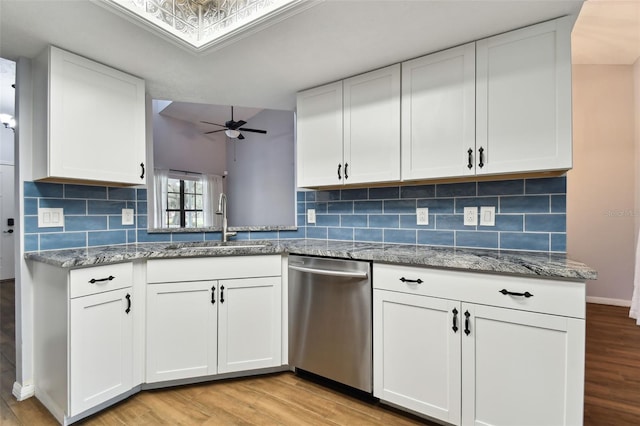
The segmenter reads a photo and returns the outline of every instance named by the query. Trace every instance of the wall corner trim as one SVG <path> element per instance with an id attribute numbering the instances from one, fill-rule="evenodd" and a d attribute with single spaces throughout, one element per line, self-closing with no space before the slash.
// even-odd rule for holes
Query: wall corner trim
<path id="1" fill-rule="evenodd" d="M 24 385 L 16 381 L 13 385 L 12 392 L 13 396 L 19 401 L 22 401 L 34 396 L 35 394 L 35 388 L 34 384 L 28 384 Z"/>

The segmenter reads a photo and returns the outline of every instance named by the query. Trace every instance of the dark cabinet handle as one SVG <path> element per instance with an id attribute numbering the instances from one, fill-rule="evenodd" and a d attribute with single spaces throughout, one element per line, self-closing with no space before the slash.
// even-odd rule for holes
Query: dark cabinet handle
<path id="1" fill-rule="evenodd" d="M 481 168 L 483 168 L 484 164 L 484 157 L 483 152 L 484 154 L 484 148 L 482 147 L 480 147 L 478 151 L 479 151 L 479 161 L 478 166 Z"/>
<path id="2" fill-rule="evenodd" d="M 469 324 L 470 313 L 467 311 L 466 310 L 464 314 L 465 318 L 465 328 L 464 332 L 467 337 L 470 333 Z"/>
<path id="3" fill-rule="evenodd" d="M 345 163 L 344 170 L 344 174 L 345 180 L 348 179 L 348 163 Z"/>
<path id="4" fill-rule="evenodd" d="M 472 158 L 473 151 L 470 147 L 467 152 L 468 154 L 468 163 L 467 167 L 470 169 L 474 168 L 473 167 L 473 156 Z"/>
<path id="5" fill-rule="evenodd" d="M 501 289 L 503 290 L 498 291 L 504 295 L 517 296 L 528 298 L 533 297 L 533 294 L 529 293 L 531 292 L 525 291 L 524 293 L 512 292 L 509 291 L 505 289 Z"/>
<path id="6" fill-rule="evenodd" d="M 401 282 L 406 283 L 415 283 L 420 284 L 424 282 L 420 279 L 414 280 L 404 278 L 406 277 L 401 277 L 400 280 Z"/>
<path id="7" fill-rule="evenodd" d="M 453 314 L 453 321 L 452 330 L 453 330 L 455 334 L 458 330 L 457 322 L 457 318 L 458 312 L 456 308 L 454 308 L 452 312 Z"/>
<path id="8" fill-rule="evenodd" d="M 215 304 L 215 286 L 212 286 L 211 291 L 211 303 L 214 304 Z"/>
<path id="9" fill-rule="evenodd" d="M 111 281 L 111 280 L 115 279 L 115 277 L 110 275 L 109 277 L 98 279 L 92 278 L 90 281 L 89 279 L 89 283 L 93 284 L 97 282 Z"/>
<path id="10" fill-rule="evenodd" d="M 144 179 L 145 172 L 145 168 L 144 163 L 140 163 L 141 171 L 140 179 Z"/>
<path id="11" fill-rule="evenodd" d="M 339 181 L 340 180 L 342 179 L 341 172 L 342 165 L 340 163 L 338 166 L 337 172 Z"/>
<path id="12" fill-rule="evenodd" d="M 15 231 L 12 229 L 10 229 L 6 231 L 2 231 L 5 233 L 7 233 L 11 234 Z"/>
<path id="13" fill-rule="evenodd" d="M 220 288 L 221 292 L 220 297 L 220 303 L 224 303 L 224 288 L 225 290 L 224 286 L 221 286 Z"/>
<path id="14" fill-rule="evenodd" d="M 125 311 L 128 315 L 130 313 L 131 309 L 131 298 L 130 294 L 126 294 L 127 303 L 127 307 Z"/>

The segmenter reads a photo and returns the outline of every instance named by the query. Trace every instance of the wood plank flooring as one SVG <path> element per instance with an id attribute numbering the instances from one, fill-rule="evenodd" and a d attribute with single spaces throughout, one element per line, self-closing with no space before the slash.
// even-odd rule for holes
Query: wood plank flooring
<path id="1" fill-rule="evenodd" d="M 142 392 L 77 424 L 86 425 L 356 425 L 404 425 L 433 424 L 426 421 L 377 404 L 366 402 L 288 373 L 281 373 L 264 376 L 223 381 Z M 640 328 L 628 316 L 628 308 L 587 304 L 587 338 L 585 404 L 585 426 L 613 425 L 619 426 L 640 424 Z M 15 379 L 14 306 L 14 281 L 1 281 L 0 286 L 0 425 L 44 425 L 57 425 L 56 421 L 34 397 L 18 403 L 10 393 Z"/>

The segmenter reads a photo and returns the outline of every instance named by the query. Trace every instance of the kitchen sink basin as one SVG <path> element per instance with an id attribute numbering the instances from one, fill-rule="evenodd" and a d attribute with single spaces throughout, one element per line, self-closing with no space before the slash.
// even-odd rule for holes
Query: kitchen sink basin
<path id="1" fill-rule="evenodd" d="M 250 248 L 262 248 L 271 246 L 271 244 L 263 242 L 237 241 L 230 242 L 216 242 L 194 243 L 187 243 L 175 244 L 167 246 L 166 249 L 171 250 L 200 250 L 204 251 L 215 250 L 241 249 Z"/>

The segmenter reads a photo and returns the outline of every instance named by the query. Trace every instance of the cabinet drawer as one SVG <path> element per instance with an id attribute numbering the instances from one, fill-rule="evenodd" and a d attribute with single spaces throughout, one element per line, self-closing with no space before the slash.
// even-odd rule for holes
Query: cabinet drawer
<path id="1" fill-rule="evenodd" d="M 133 282 L 133 270 L 132 263 L 123 263 L 89 267 L 80 269 L 72 269 L 70 272 L 70 297 L 72 298 L 84 296 L 127 287 L 131 286 Z"/>
<path id="2" fill-rule="evenodd" d="M 281 255 L 258 255 L 253 256 L 206 257 L 194 258 L 163 259 L 149 260 L 147 264 L 147 283 L 198 281 L 217 279 L 244 278 L 266 276 L 281 276 Z"/>
<path id="3" fill-rule="evenodd" d="M 586 299 L 584 283 L 558 280 L 529 278 L 495 274 L 445 270 L 373 263 L 373 288 L 444 298 L 479 304 L 579 318 L 585 318 L 585 307 Z M 503 290 L 513 293 L 522 293 L 529 292 L 530 297 L 502 293 Z M 406 281 L 408 280 L 421 280 L 421 283 Z"/>

